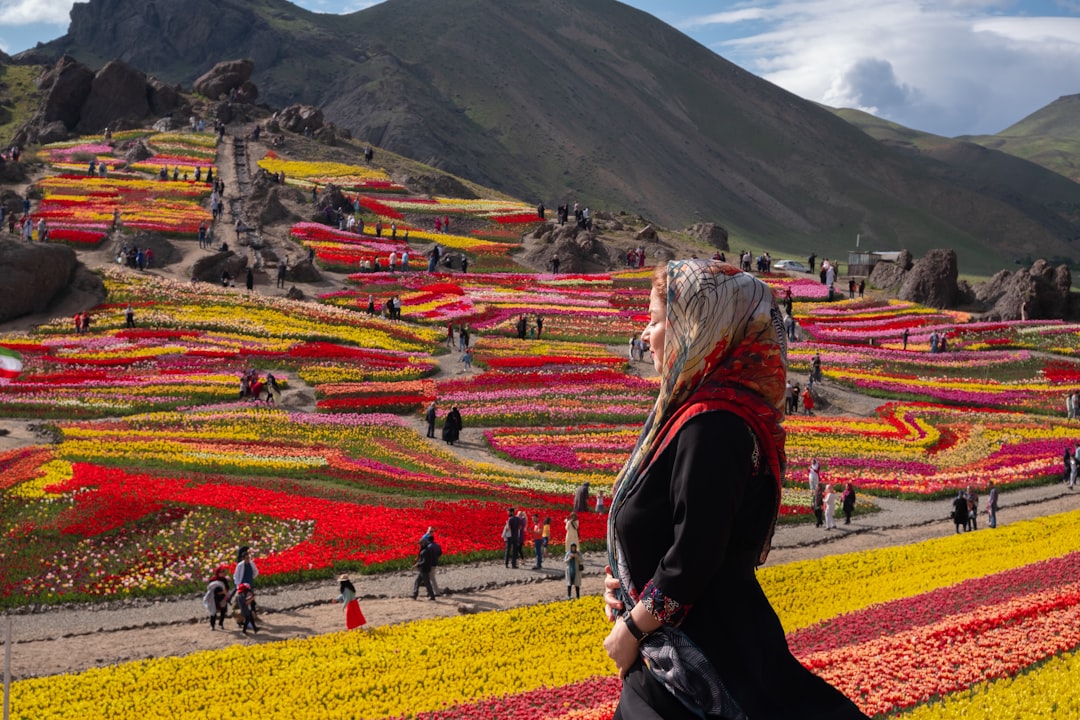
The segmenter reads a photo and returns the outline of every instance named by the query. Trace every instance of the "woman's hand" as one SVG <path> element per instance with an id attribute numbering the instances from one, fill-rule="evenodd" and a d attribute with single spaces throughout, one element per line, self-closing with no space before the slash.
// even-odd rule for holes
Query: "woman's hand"
<path id="1" fill-rule="evenodd" d="M 616 594 L 620 587 L 620 583 L 618 579 L 613 576 L 610 566 L 605 566 L 605 571 L 606 575 L 604 583 L 604 592 L 603 596 L 605 604 L 605 614 L 610 622 L 614 622 L 617 618 L 624 608 L 623 602 L 619 600 Z"/>
<path id="2" fill-rule="evenodd" d="M 640 657 L 639 643 L 630 632 L 625 623 L 616 621 L 604 642 L 604 647 L 609 656 L 614 662 L 619 671 L 619 676 L 622 680 Z"/>

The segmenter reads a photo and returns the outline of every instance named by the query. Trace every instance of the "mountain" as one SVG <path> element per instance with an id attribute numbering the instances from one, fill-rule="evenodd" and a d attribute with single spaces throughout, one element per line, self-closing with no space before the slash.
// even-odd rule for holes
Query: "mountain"
<path id="1" fill-rule="evenodd" d="M 957 183 L 945 169 L 884 145 L 833 114 L 744 71 L 650 15 L 611 0 L 391 0 L 346 16 L 313 14 L 282 0 L 93 0 L 73 6 L 68 34 L 31 52 L 52 59 L 65 52 L 95 67 L 114 56 L 163 79 L 187 84 L 219 60 L 253 57 L 260 96 L 276 107 L 301 102 L 320 106 L 328 118 L 361 138 L 527 200 L 553 205 L 577 200 L 588 206 L 640 213 L 672 228 L 712 220 L 728 227 L 733 248 L 765 246 L 797 255 L 843 256 L 860 233 L 863 249 L 909 249 L 917 255 L 932 247 L 956 248 L 964 272 L 992 272 L 1022 254 L 1080 258 L 1080 227 L 1068 217 L 1021 196 L 981 191 L 974 183 Z M 1080 202 L 1080 186 L 1075 186 L 1068 200 Z"/>
<path id="2" fill-rule="evenodd" d="M 1080 93 L 1060 98 L 995 135 L 987 136 L 970 136 L 961 138 L 1032 161 L 1080 183 Z"/>

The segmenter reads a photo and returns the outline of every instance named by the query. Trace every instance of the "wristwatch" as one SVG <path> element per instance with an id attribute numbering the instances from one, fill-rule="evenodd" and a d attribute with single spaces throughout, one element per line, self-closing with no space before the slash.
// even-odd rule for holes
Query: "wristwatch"
<path id="1" fill-rule="evenodd" d="M 623 615 L 623 620 L 628 630 L 638 643 L 640 643 L 652 633 L 642 631 L 637 625 L 630 612 Z"/>

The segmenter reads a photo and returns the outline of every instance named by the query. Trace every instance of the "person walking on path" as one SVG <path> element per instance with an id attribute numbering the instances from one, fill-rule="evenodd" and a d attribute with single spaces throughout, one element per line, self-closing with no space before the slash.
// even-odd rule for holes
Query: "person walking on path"
<path id="1" fill-rule="evenodd" d="M 249 267 L 246 273 L 246 287 L 249 293 L 253 291 L 254 283 L 254 277 L 253 270 Z"/>
<path id="2" fill-rule="evenodd" d="M 579 521 L 576 512 L 572 511 L 564 521 L 565 532 L 564 543 L 564 548 L 568 548 L 572 545 L 579 544 L 580 540 L 579 535 Z"/>
<path id="3" fill-rule="evenodd" d="M 347 629 L 351 630 L 365 625 L 367 621 L 363 614 L 357 598 L 357 593 L 355 588 L 348 575 L 343 574 L 338 578 L 340 594 L 335 601 L 343 604 L 343 608 Z"/>
<path id="4" fill-rule="evenodd" d="M 258 634 L 257 620 L 254 594 L 251 586 L 247 583 L 243 583 L 238 586 L 235 598 L 236 604 L 241 614 L 240 622 L 243 634 L 246 635 L 249 628 Z"/>
<path id="5" fill-rule="evenodd" d="M 816 527 L 821 528 L 823 525 L 824 499 L 824 485 L 819 482 L 812 494 L 811 507 L 816 519 Z"/>
<path id="6" fill-rule="evenodd" d="M 228 571 L 226 566 L 219 566 L 215 571 L 207 586 L 203 601 L 204 606 L 209 613 L 210 626 L 213 631 L 219 626 L 223 631 L 229 603 L 228 582 Z"/>
<path id="7" fill-rule="evenodd" d="M 835 515 L 836 503 L 836 495 L 832 483 L 826 486 L 823 500 L 824 502 L 824 512 L 825 530 L 836 529 Z"/>
<path id="8" fill-rule="evenodd" d="M 565 568 L 565 577 L 567 588 L 567 600 L 571 600 L 571 590 L 573 590 L 576 598 L 580 598 L 580 586 L 581 578 L 584 568 L 583 558 L 578 550 L 577 543 L 569 545 L 564 557 Z"/>
<path id="9" fill-rule="evenodd" d="M 952 518 L 955 525 L 955 532 L 958 534 L 964 531 L 967 525 L 968 516 L 968 510 L 967 499 L 961 489 L 953 502 Z"/>
<path id="10" fill-rule="evenodd" d="M 130 303 L 127 306 L 125 311 L 126 325 L 127 328 L 135 328 L 134 312 L 133 308 Z"/>
<path id="11" fill-rule="evenodd" d="M 435 438 L 435 427 L 437 418 L 436 405 L 435 401 L 433 400 L 426 409 L 425 415 L 425 419 L 427 423 L 427 438 Z"/>
<path id="12" fill-rule="evenodd" d="M 502 536 L 505 542 L 505 547 L 504 564 L 506 568 L 512 567 L 516 570 L 518 566 L 517 539 L 520 529 L 521 520 L 515 513 L 514 508 L 510 507 L 508 510 L 508 517 L 503 529 Z"/>
<path id="13" fill-rule="evenodd" d="M 842 507 L 845 518 L 845 524 L 850 524 L 852 515 L 854 511 L 856 502 L 856 493 L 852 482 L 848 482 L 846 485 L 842 495 Z"/>
<path id="14" fill-rule="evenodd" d="M 427 590 L 429 600 L 436 601 L 436 595 L 432 586 L 430 576 L 431 570 L 433 565 L 430 550 L 430 544 L 425 540 L 420 542 L 420 549 L 416 560 L 414 566 L 417 570 L 417 575 L 414 581 L 414 586 L 411 596 L 413 600 L 417 600 L 421 585 Z"/>
<path id="15" fill-rule="evenodd" d="M 979 501 L 977 492 L 973 486 L 968 486 L 966 494 L 968 509 L 968 520 L 966 530 L 971 531 L 977 530 L 978 501 Z"/>
<path id="16" fill-rule="evenodd" d="M 997 527 L 998 497 L 998 491 L 993 482 L 994 481 L 990 481 L 988 487 L 988 499 L 987 503 L 988 523 L 990 528 L 993 529 Z"/>
<path id="17" fill-rule="evenodd" d="M 428 541 L 428 551 L 430 556 L 431 564 L 429 575 L 432 588 L 437 597 L 441 593 L 438 586 L 437 577 L 437 568 L 443 551 L 441 546 L 436 540 L 433 527 L 429 526 L 422 539 Z"/>
<path id="18" fill-rule="evenodd" d="M 538 515 L 534 514 L 531 529 L 531 538 L 534 546 L 535 560 L 535 564 L 534 569 L 542 569 L 543 553 L 543 528 Z"/>

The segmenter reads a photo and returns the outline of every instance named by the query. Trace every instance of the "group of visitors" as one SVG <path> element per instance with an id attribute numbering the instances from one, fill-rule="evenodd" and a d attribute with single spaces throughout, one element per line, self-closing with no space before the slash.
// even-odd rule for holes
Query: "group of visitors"
<path id="1" fill-rule="evenodd" d="M 518 318 L 515 327 L 516 337 L 519 339 L 527 339 L 534 340 L 540 338 L 543 330 L 544 319 L 542 315 L 536 314 L 533 322 L 529 322 L 528 315 L 523 313 Z"/>
<path id="2" fill-rule="evenodd" d="M 153 250 L 149 247 L 145 248 L 139 248 L 133 243 L 125 242 L 117 255 L 116 260 L 118 264 L 125 265 L 130 268 L 142 270 L 152 267 L 154 256 Z"/>
<path id="3" fill-rule="evenodd" d="M 825 530 L 831 530 L 837 527 L 835 516 L 838 501 L 843 514 L 845 524 L 850 524 L 856 505 L 856 492 L 853 482 L 847 482 L 839 492 L 834 484 L 822 482 L 820 462 L 815 458 L 811 462 L 808 475 L 808 480 L 811 496 L 811 508 L 814 513 L 816 521 L 816 528 L 824 526 Z"/>
<path id="4" fill-rule="evenodd" d="M 644 247 L 639 245 L 637 248 L 631 248 L 627 250 L 626 260 L 628 268 L 643 268 L 646 260 L 646 253 Z"/>
<path id="5" fill-rule="evenodd" d="M 245 545 L 238 548 L 236 564 L 232 574 L 233 590 L 229 590 L 229 572 L 225 565 L 218 565 L 209 581 L 203 599 L 203 604 L 208 612 L 211 629 L 225 629 L 225 620 L 230 603 L 235 605 L 235 616 L 237 623 L 246 636 L 248 628 L 257 634 L 258 630 L 256 611 L 257 607 L 253 587 L 254 581 L 260 572 L 251 557 L 250 548 Z"/>
<path id="6" fill-rule="evenodd" d="M 84 334 L 89 332 L 91 321 L 91 317 L 89 311 L 84 311 L 76 314 L 73 317 L 73 323 L 76 334 Z"/>
<path id="7" fill-rule="evenodd" d="M 940 333 L 936 330 L 934 330 L 929 337 L 929 349 L 930 353 L 934 354 L 947 352 L 947 337 L 945 332 Z"/>
<path id="8" fill-rule="evenodd" d="M 1076 444 L 1071 450 L 1069 446 L 1066 446 L 1064 451 L 1063 474 L 1063 480 L 1066 486 L 1071 490 L 1075 488 L 1080 467 L 1080 444 Z"/>
<path id="9" fill-rule="evenodd" d="M 849 278 L 848 288 L 849 290 L 849 299 L 855 299 L 857 291 L 858 298 L 862 299 L 864 297 L 865 285 L 865 279 L 860 280 L 857 284 L 854 278 Z"/>
<path id="10" fill-rule="evenodd" d="M 273 373 L 267 373 L 265 379 L 261 378 L 258 371 L 253 368 L 241 373 L 239 395 L 241 399 L 250 398 L 256 402 L 263 400 L 268 404 L 280 402 L 281 396 L 281 386 Z"/>
<path id="11" fill-rule="evenodd" d="M 979 495 L 975 488 L 969 485 L 965 490 L 959 490 L 957 495 L 953 500 L 950 516 L 955 526 L 955 533 L 974 531 L 978 529 L 977 521 L 979 506 Z M 997 524 L 998 500 L 998 492 L 992 481 L 988 484 L 988 501 L 987 505 L 988 523 L 991 528 L 995 528 Z"/>
<path id="12" fill-rule="evenodd" d="M 1066 407 L 1066 416 L 1068 420 L 1080 419 L 1080 390 L 1074 390 L 1066 395 L 1065 403 Z"/>

